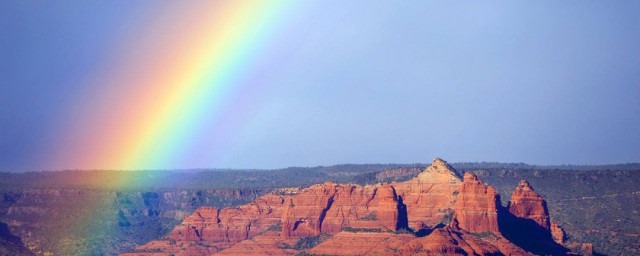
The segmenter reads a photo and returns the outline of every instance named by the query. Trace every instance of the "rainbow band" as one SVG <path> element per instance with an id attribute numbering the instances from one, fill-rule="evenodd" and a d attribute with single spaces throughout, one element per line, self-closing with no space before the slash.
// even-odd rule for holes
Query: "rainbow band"
<path id="1" fill-rule="evenodd" d="M 269 45 L 275 43 L 278 32 L 292 7 L 290 2 L 278 1 L 212 1 L 198 2 L 198 6 L 186 1 L 170 1 L 162 9 L 162 13 L 153 16 L 124 40 L 120 48 L 114 48 L 111 61 L 92 78 L 92 87 L 81 96 L 91 102 L 79 102 L 78 113 L 70 120 L 80 120 L 59 145 L 64 148 L 57 148 L 54 167 L 76 162 L 75 168 L 106 169 L 146 169 L 204 167 L 217 150 L 225 150 L 217 143 L 234 132 L 233 121 L 237 123 L 247 115 L 238 104 L 243 96 L 261 86 L 258 81 L 247 81 L 247 75 Z M 185 162 L 201 166 L 185 166 Z M 197 141 L 202 138 L 212 138 L 207 141 Z"/>

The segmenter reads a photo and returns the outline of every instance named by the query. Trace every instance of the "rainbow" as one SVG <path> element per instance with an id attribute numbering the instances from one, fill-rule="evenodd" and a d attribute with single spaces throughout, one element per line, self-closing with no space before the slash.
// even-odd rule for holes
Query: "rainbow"
<path id="1" fill-rule="evenodd" d="M 81 91 L 75 96 L 76 100 L 61 115 L 56 135 L 47 164 L 55 169 L 77 169 L 142 170 L 215 167 L 216 160 L 232 143 L 236 133 L 242 132 L 255 116 L 264 91 L 269 89 L 265 82 L 279 61 L 272 51 L 274 47 L 288 47 L 279 44 L 287 39 L 286 28 L 298 13 L 300 3 L 280 1 L 243 1 L 177 1 L 151 2 L 152 8 L 140 12 L 129 29 L 104 51 L 104 58 L 99 60 L 97 69 L 86 75 Z M 108 222 L 115 214 L 108 199 L 84 206 L 82 217 L 59 230 L 60 238 L 77 234 L 80 238 L 99 237 L 118 231 Z M 105 189 L 127 189 L 144 183 L 144 176 L 151 172 L 108 171 L 89 183 L 103 184 Z M 90 244 L 82 244 L 78 249 L 61 240 L 59 246 L 63 252 L 72 253 L 79 249 L 92 251 Z"/>
<path id="2" fill-rule="evenodd" d="M 78 95 L 77 100 L 65 115 L 64 134 L 58 141 L 50 165 L 64 168 L 133 170 L 210 167 L 235 133 L 243 129 L 243 124 L 250 121 L 255 112 L 245 107 L 266 89 L 260 80 L 269 75 L 255 68 L 263 63 L 270 47 L 276 46 L 288 19 L 293 16 L 296 3 L 281 1 L 168 1 L 141 20 L 110 49 L 100 68 L 87 76 L 87 88 Z"/>

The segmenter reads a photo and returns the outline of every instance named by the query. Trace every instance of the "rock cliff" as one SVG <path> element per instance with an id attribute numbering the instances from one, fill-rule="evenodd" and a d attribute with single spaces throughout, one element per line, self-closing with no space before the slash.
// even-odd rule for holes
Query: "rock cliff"
<path id="1" fill-rule="evenodd" d="M 565 233 L 563 229 L 561 228 L 557 222 L 553 221 L 552 223 L 551 221 L 551 227 L 550 229 L 552 237 L 555 242 L 559 244 L 564 244 L 565 237 Z"/>
<path id="2" fill-rule="evenodd" d="M 522 180 L 512 194 L 511 200 L 507 206 L 510 213 L 518 217 L 532 220 L 545 229 L 550 229 L 549 216 L 546 201 L 537 193 L 534 190 L 526 180 Z"/>
<path id="3" fill-rule="evenodd" d="M 406 182 L 394 183 L 391 184 L 396 190 L 399 197 L 399 201 L 406 206 L 407 220 L 409 227 L 415 230 L 432 228 L 442 223 L 447 221 L 456 202 L 456 197 L 458 194 L 462 181 L 458 173 L 442 159 L 436 158 L 433 163 L 416 177 Z"/>
<path id="4" fill-rule="evenodd" d="M 522 180 L 515 189 L 509 202 L 506 208 L 502 210 L 502 215 L 500 219 L 500 230 L 507 239 L 522 248 L 535 254 L 548 255 L 562 255 L 568 253 L 568 249 L 562 246 L 562 242 L 558 243 L 557 239 L 559 228 L 556 223 L 555 227 L 551 229 L 547 205 L 546 201 L 538 194 L 526 180 Z"/>
<path id="5" fill-rule="evenodd" d="M 303 252 L 313 254 L 348 255 L 524 255 L 535 253 L 565 254 L 569 251 L 551 239 L 557 236 L 557 225 L 550 226 L 548 211 L 544 201 L 525 180 L 519 184 L 507 208 L 502 208 L 499 195 L 492 186 L 486 185 L 473 173 L 465 173 L 462 180 L 456 170 L 440 159 L 435 159 L 432 164 L 416 177 L 405 182 L 361 186 L 350 184 L 323 183 L 290 193 L 265 195 L 248 204 L 232 208 L 218 209 L 211 207 L 201 207 L 161 240 L 152 241 L 125 255 L 208 255 L 212 254 L 229 255 L 247 254 L 260 255 L 288 255 Z M 537 234 L 532 241 L 523 240 L 519 234 L 530 232 Z M 543 246 L 544 250 L 532 251 L 532 246 Z"/>
<path id="6" fill-rule="evenodd" d="M 464 178 L 459 190 L 456 202 L 453 208 L 454 212 L 453 221 L 457 221 L 460 228 L 473 233 L 480 233 L 491 232 L 496 234 L 500 234 L 498 223 L 498 208 L 500 200 L 498 195 L 493 187 L 486 185 L 474 174 L 468 172 L 464 174 Z"/>
<path id="7" fill-rule="evenodd" d="M 388 185 L 374 186 L 343 185 L 331 183 L 320 184 L 309 188 L 302 193 L 290 197 L 285 205 L 284 213 L 282 217 L 282 237 L 303 237 L 317 235 L 322 232 L 329 233 L 338 233 L 343 227 L 366 228 L 378 228 L 395 231 L 398 219 L 397 198 L 394 188 Z"/>
<path id="8" fill-rule="evenodd" d="M 17 190 L 2 188 L 0 194 L 0 221 L 6 223 L 12 234 L 20 238 L 26 247 L 37 255 L 116 255 L 121 252 L 128 251 L 164 235 L 202 205 L 214 205 L 223 206 L 245 204 L 254 200 L 268 191 L 255 189 L 237 190 L 184 190 L 180 189 L 164 191 L 128 191 L 120 192 L 92 189 L 54 188 L 48 189 L 41 188 Z"/>

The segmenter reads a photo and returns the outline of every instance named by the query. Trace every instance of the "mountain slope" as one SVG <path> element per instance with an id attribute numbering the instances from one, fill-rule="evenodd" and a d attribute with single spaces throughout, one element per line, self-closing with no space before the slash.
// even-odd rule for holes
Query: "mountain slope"
<path id="1" fill-rule="evenodd" d="M 554 241 L 548 221 L 549 217 L 544 200 L 529 187 L 524 187 L 524 180 L 514 193 L 513 204 L 506 208 L 502 207 L 499 195 L 493 187 L 485 184 L 474 174 L 466 172 L 462 180 L 455 169 L 439 158 L 415 178 L 405 182 L 369 185 L 325 183 L 283 194 L 273 193 L 261 197 L 249 204 L 233 208 L 218 209 L 211 207 L 201 207 L 163 238 L 138 247 L 135 251 L 123 255 L 199 255 L 244 253 L 242 254 L 293 254 L 300 253 L 341 255 L 376 254 L 387 255 L 438 254 L 457 255 L 490 255 L 565 254 L 570 251 Z M 528 232 L 532 234 L 527 241 L 517 234 Z M 536 245 L 535 250 L 531 249 L 530 244 Z"/>

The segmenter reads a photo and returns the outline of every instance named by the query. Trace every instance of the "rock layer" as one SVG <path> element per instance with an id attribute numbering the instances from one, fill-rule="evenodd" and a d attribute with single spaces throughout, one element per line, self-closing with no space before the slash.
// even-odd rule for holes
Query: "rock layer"
<path id="1" fill-rule="evenodd" d="M 549 216 L 546 201 L 537 193 L 534 190 L 528 182 L 523 179 L 513 193 L 510 201 L 508 205 L 508 209 L 510 213 L 520 218 L 530 219 L 534 221 L 539 225 L 545 229 L 550 229 Z"/>
<path id="2" fill-rule="evenodd" d="M 565 233 L 564 231 L 559 225 L 556 221 L 552 221 L 554 222 L 551 222 L 550 230 L 553 240 L 557 243 L 562 245 L 563 244 L 564 244 L 565 237 Z"/>
<path id="3" fill-rule="evenodd" d="M 220 210 L 213 207 L 202 207 L 196 210 L 193 214 L 189 216 L 167 236 L 167 240 L 156 243 L 150 243 L 142 246 L 136 249 L 141 251 L 158 250 L 167 251 L 173 253 L 177 253 L 183 251 L 189 251 L 192 255 L 208 254 L 212 254 L 239 242 L 245 240 L 269 229 L 269 228 L 278 224 L 282 215 L 283 205 L 285 201 L 285 197 L 272 194 L 268 194 L 257 199 L 251 203 L 237 207 L 231 208 L 227 208 Z"/>
<path id="4" fill-rule="evenodd" d="M 418 175 L 417 177 L 405 182 L 395 183 L 391 184 L 396 190 L 400 201 L 406 206 L 408 226 L 416 231 L 425 228 L 432 228 L 443 222 L 453 207 L 462 181 L 456 171 L 442 159 L 436 158 L 431 165 Z"/>
<path id="5" fill-rule="evenodd" d="M 318 254 L 345 255 L 524 255 L 531 254 L 510 241 L 501 231 L 501 223 L 520 225 L 520 220 L 533 223 L 534 228 L 544 230 L 544 237 L 557 236 L 559 227 L 556 223 L 544 229 L 549 219 L 545 202 L 531 187 L 527 182 L 521 182 L 513 196 L 508 208 L 502 208 L 498 195 L 493 187 L 485 184 L 474 174 L 465 172 L 463 180 L 444 160 L 435 159 L 433 163 L 416 177 L 406 182 L 362 186 L 350 184 L 323 183 L 284 195 L 271 194 L 261 197 L 249 204 L 233 208 L 218 209 L 211 207 L 202 207 L 189 216 L 164 239 L 150 242 L 125 255 L 207 255 L 219 253 L 223 255 L 286 255 L 307 252 Z M 534 241 L 533 245 L 550 246 L 541 241 Z M 566 252 L 560 249 L 551 252 Z"/>
<path id="6" fill-rule="evenodd" d="M 460 187 L 460 191 L 453 209 L 455 213 L 453 217 L 454 221 L 457 221 L 460 228 L 473 233 L 480 233 L 491 232 L 496 234 L 500 234 L 498 223 L 498 215 L 499 197 L 494 188 L 484 184 L 474 173 L 466 172 L 463 181 Z"/>
<path id="7" fill-rule="evenodd" d="M 343 227 L 366 228 L 377 228 L 395 230 L 398 221 L 397 198 L 394 188 L 388 185 L 374 186 L 342 185 L 333 183 L 326 183 L 310 187 L 302 193 L 288 198 L 282 218 L 282 237 L 301 237 L 317 235 L 322 232 L 329 233 L 339 232 Z"/>

